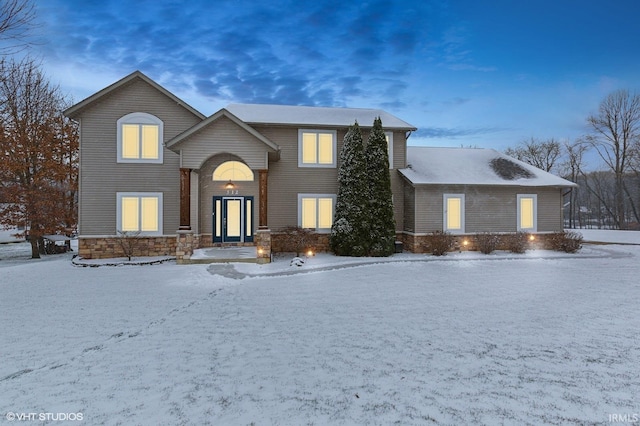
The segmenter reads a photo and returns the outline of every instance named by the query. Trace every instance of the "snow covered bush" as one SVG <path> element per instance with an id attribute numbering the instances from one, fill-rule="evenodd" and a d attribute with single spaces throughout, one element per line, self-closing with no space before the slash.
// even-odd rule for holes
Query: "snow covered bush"
<path id="1" fill-rule="evenodd" d="M 475 240 L 479 251 L 484 254 L 489 254 L 496 250 L 499 246 L 501 242 L 501 236 L 498 234 L 486 232 L 484 233 L 479 233 L 475 235 Z"/>
<path id="2" fill-rule="evenodd" d="M 562 232 L 558 232 L 553 234 L 549 237 L 549 241 L 552 249 L 558 251 L 562 251 L 568 253 L 574 253 L 580 250 L 582 247 L 583 236 L 579 232 L 571 231 L 564 231 Z"/>
<path id="3" fill-rule="evenodd" d="M 292 259 L 290 263 L 290 266 L 294 266 L 299 267 L 303 266 L 305 262 L 305 260 L 299 257 L 296 257 Z"/>
<path id="4" fill-rule="evenodd" d="M 514 253 L 518 253 L 520 254 L 525 252 L 527 248 L 529 239 L 529 235 L 524 232 L 518 232 L 506 235 L 504 238 L 506 249 Z"/>
<path id="5" fill-rule="evenodd" d="M 436 256 L 442 256 L 444 255 L 453 248 L 455 239 L 449 232 L 443 231 L 436 231 L 429 234 L 428 238 L 424 244 L 425 251 L 432 254 Z"/>

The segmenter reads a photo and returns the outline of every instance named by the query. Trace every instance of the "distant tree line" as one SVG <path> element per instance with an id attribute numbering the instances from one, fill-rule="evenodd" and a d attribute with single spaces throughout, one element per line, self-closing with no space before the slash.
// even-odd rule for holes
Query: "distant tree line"
<path id="1" fill-rule="evenodd" d="M 566 228 L 640 229 L 640 94 L 632 93 L 627 90 L 618 90 L 608 95 L 599 106 L 598 113 L 588 117 L 589 133 L 573 141 L 561 142 L 555 139 L 540 140 L 532 138 L 506 150 L 507 154 L 547 171 L 554 173 L 580 185 L 566 194 L 564 219 Z M 603 165 L 598 170 L 588 170 L 585 161 L 586 153 L 595 153 Z"/>

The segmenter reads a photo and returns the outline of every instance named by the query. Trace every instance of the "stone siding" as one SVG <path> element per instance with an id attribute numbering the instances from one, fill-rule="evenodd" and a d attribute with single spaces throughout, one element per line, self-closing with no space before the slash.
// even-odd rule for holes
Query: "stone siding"
<path id="1" fill-rule="evenodd" d="M 117 237 L 81 237 L 78 241 L 78 252 L 79 256 L 85 259 L 100 259 L 122 257 L 126 257 Z M 160 237 L 139 237 L 133 252 L 133 256 L 174 256 L 176 251 L 176 236 L 162 236 Z"/>

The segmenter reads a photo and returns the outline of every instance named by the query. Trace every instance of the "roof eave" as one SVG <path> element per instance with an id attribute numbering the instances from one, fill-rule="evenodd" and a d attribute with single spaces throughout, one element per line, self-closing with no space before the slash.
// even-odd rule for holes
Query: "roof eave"
<path id="1" fill-rule="evenodd" d="M 243 129 L 264 143 L 275 152 L 276 152 L 279 158 L 280 147 L 233 114 L 224 108 L 223 108 L 201 122 L 182 133 L 166 143 L 167 148 L 173 149 L 194 134 L 203 129 L 223 116 L 228 118 Z"/>
<path id="2" fill-rule="evenodd" d="M 145 75 L 141 71 L 137 70 L 125 77 L 112 84 L 74 105 L 62 112 L 64 115 L 72 119 L 77 119 L 81 112 L 100 99 L 118 89 L 126 85 L 135 79 L 140 79 L 155 88 L 159 91 L 196 116 L 202 120 L 206 118 L 204 115 L 163 87 Z"/>

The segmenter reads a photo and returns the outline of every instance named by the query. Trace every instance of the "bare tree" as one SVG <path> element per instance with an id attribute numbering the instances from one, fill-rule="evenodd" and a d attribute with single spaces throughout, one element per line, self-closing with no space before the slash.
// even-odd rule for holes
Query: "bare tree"
<path id="1" fill-rule="evenodd" d="M 579 142 L 572 142 L 566 141 L 564 144 L 564 150 L 566 154 L 565 160 L 561 165 L 561 174 L 564 178 L 573 182 L 578 183 L 581 174 L 583 169 L 583 158 L 584 154 L 587 150 L 587 146 Z M 571 229 L 576 227 L 576 218 L 579 218 L 579 207 L 578 203 L 580 188 L 572 188 L 569 197 L 569 205 L 567 217 L 569 221 L 568 225 Z M 583 224 L 579 223 L 580 227 Z"/>
<path id="2" fill-rule="evenodd" d="M 29 229 L 33 258 L 39 258 L 39 241 L 43 235 L 57 232 L 68 233 L 76 222 L 75 192 L 77 188 L 77 166 L 78 134 L 74 124 L 61 114 L 68 104 L 57 87 L 52 87 L 36 63 L 27 58 L 21 61 L 0 61 L 0 156 L 2 163 L 0 170 L 0 184 L 5 201 L 0 210 L 0 225 L 11 226 L 26 224 Z"/>
<path id="3" fill-rule="evenodd" d="M 30 44 L 27 40 L 35 19 L 35 9 L 31 0 L 0 0 L 0 54 L 9 54 Z"/>
<path id="4" fill-rule="evenodd" d="M 119 231 L 118 229 L 116 239 L 115 237 L 117 243 L 120 247 L 125 257 L 130 261 L 138 249 L 141 243 L 140 231 Z"/>
<path id="5" fill-rule="evenodd" d="M 530 140 L 522 142 L 517 148 L 508 148 L 505 152 L 506 154 L 539 168 L 550 173 L 554 169 L 561 156 L 562 151 L 560 142 L 552 138 L 544 141 L 540 141 L 532 137 Z"/>
<path id="6" fill-rule="evenodd" d="M 613 210 L 616 227 L 620 229 L 626 229 L 624 181 L 625 174 L 629 172 L 632 158 L 632 152 L 640 137 L 640 95 L 631 93 L 626 90 L 619 90 L 608 95 L 600 104 L 598 114 L 588 117 L 587 121 L 591 127 L 591 134 L 585 137 L 586 143 L 593 147 L 609 169 L 613 172 L 615 179 L 614 201 Z"/>

